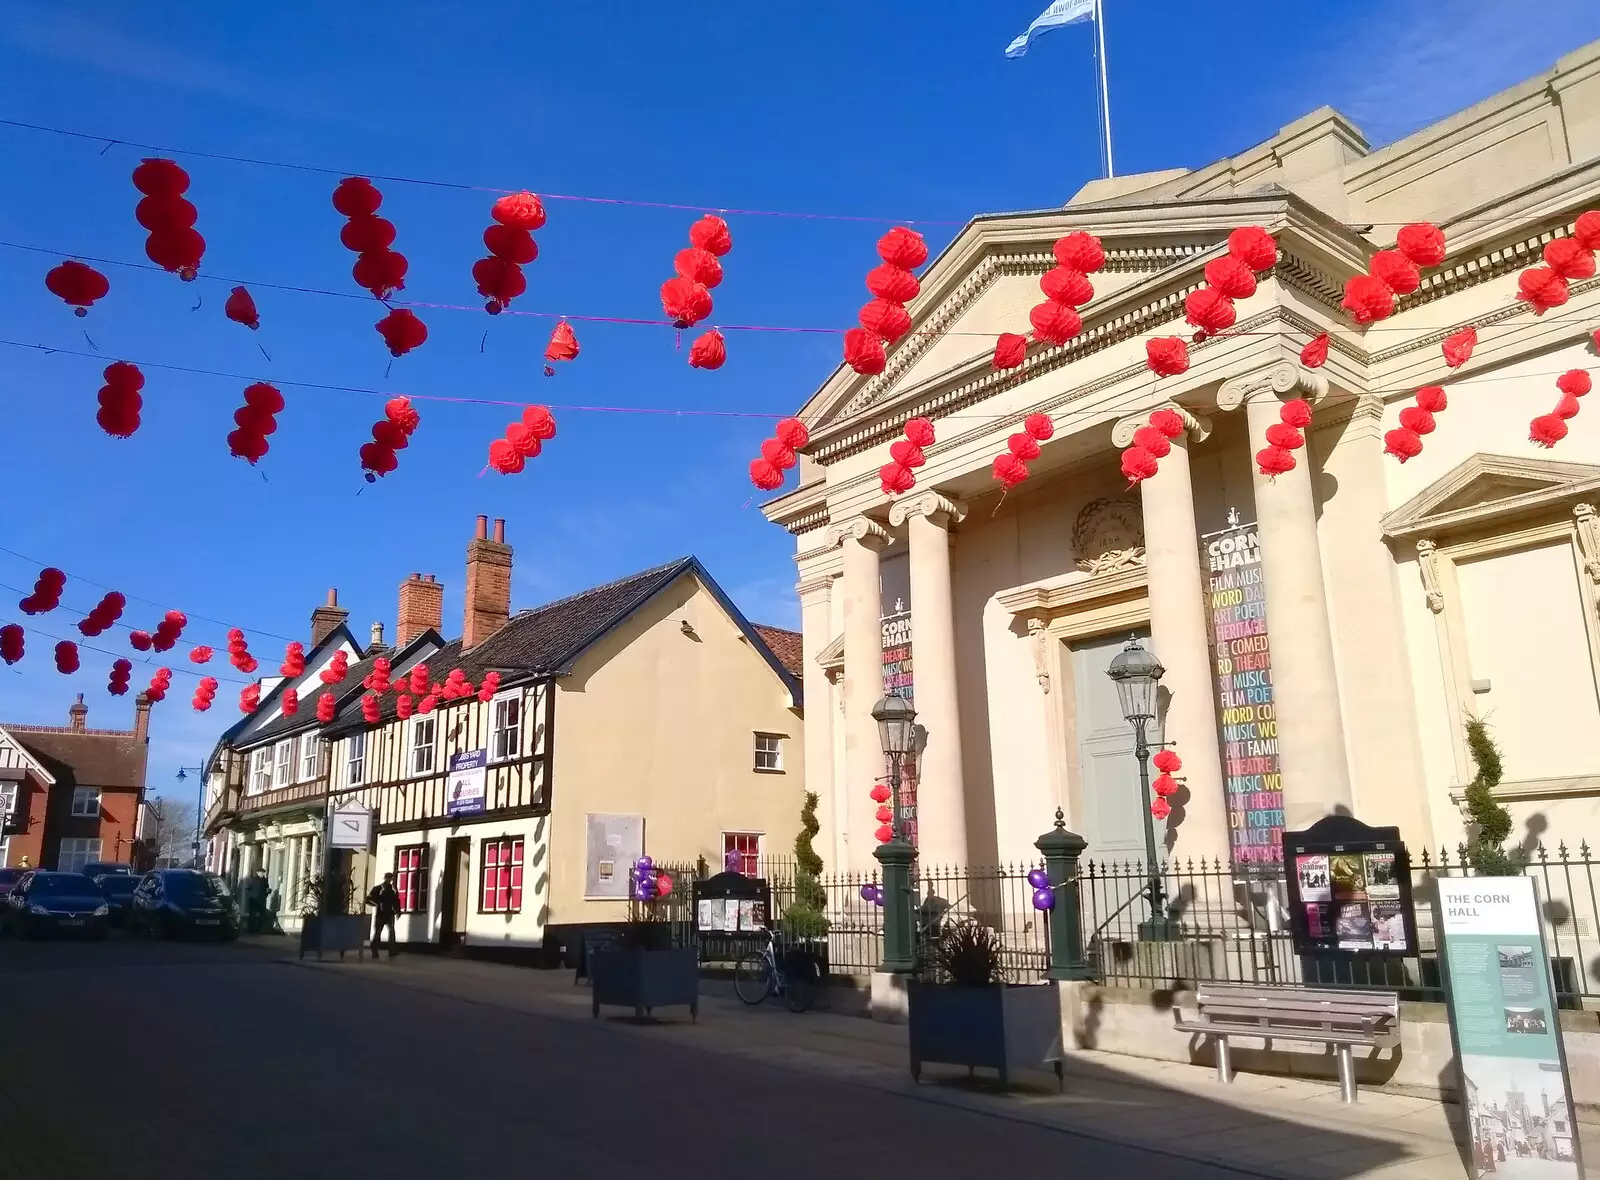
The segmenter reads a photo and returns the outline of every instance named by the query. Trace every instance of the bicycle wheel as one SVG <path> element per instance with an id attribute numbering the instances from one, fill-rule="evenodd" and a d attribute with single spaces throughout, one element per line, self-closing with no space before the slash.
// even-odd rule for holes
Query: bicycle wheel
<path id="1" fill-rule="evenodd" d="M 739 999 L 749 1005 L 757 1005 L 763 1002 L 771 990 L 771 964 L 765 956 L 757 953 L 750 953 L 739 959 L 734 967 L 734 990 Z"/>
<path id="2" fill-rule="evenodd" d="M 808 971 L 788 972 L 784 979 L 783 993 L 785 1002 L 790 1012 L 798 1014 L 807 1011 L 813 1004 L 815 997 L 815 982 Z"/>

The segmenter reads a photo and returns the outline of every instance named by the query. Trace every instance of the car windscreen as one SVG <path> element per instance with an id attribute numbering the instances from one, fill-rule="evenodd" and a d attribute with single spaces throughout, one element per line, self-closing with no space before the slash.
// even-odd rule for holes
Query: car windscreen
<path id="1" fill-rule="evenodd" d="M 139 880 L 131 875 L 109 875 L 100 878 L 97 882 L 102 892 L 108 897 L 117 896 L 129 896 L 138 888 Z"/>
<path id="2" fill-rule="evenodd" d="M 180 902 L 221 900 L 229 897 L 226 885 L 220 878 L 197 874 L 174 874 L 166 877 L 164 883 L 166 891 L 171 898 Z"/>
<path id="3" fill-rule="evenodd" d="M 93 882 L 86 877 L 76 874 L 36 875 L 29 888 L 29 898 L 48 897 L 91 897 L 99 895 L 99 891 Z"/>

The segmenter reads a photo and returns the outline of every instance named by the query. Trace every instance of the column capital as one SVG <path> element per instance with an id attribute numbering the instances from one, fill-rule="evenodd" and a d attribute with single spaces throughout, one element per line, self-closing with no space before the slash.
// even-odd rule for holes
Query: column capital
<path id="1" fill-rule="evenodd" d="M 1216 399 L 1219 411 L 1231 411 L 1248 402 L 1258 400 L 1281 400 L 1285 398 L 1302 397 L 1314 403 L 1326 396 L 1328 389 L 1327 378 L 1318 370 L 1311 370 L 1287 360 L 1281 360 L 1254 373 L 1225 380 L 1219 388 Z"/>
<path id="2" fill-rule="evenodd" d="M 854 540 L 866 547 L 880 550 L 891 542 L 891 537 L 885 528 L 877 522 L 865 516 L 858 516 L 831 526 L 827 535 L 830 547 L 839 545 L 848 539 Z"/>
<path id="3" fill-rule="evenodd" d="M 929 489 L 914 493 L 896 501 L 890 509 L 889 522 L 892 527 L 900 527 L 913 516 L 923 516 L 944 527 L 961 523 L 967 514 L 966 505 L 962 502 L 950 500 L 935 490 Z M 944 517 L 943 521 L 936 520 L 940 516 Z"/>
<path id="4" fill-rule="evenodd" d="M 1168 401 L 1120 419 L 1113 426 L 1112 443 L 1120 448 L 1131 445 L 1135 431 L 1148 424 L 1150 415 L 1160 409 L 1168 409 L 1177 413 L 1183 422 L 1188 441 L 1196 443 L 1205 441 L 1213 430 L 1210 418 L 1197 415 L 1174 402 Z"/>

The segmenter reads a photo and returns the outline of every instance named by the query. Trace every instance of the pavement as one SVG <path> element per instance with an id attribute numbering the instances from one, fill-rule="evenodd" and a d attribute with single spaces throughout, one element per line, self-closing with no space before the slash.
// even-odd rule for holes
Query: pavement
<path id="1" fill-rule="evenodd" d="M 113 941 L 104 944 L 0 943 L 0 987 L 8 999 L 0 1023 L 0 1180 L 134 1180 L 281 1177 L 497 1177 L 509 1172 L 594 1177 L 647 1172 L 656 1180 L 744 1177 L 851 1180 L 893 1173 L 924 1178 L 1060 1174 L 1213 1180 L 1231 1176 L 1428 1178 L 1466 1176 L 1443 1106 L 1370 1091 L 1352 1108 L 1319 1083 L 1245 1077 L 1223 1088 L 1203 1069 L 1094 1054 L 1069 1063 L 1065 1095 L 1045 1073 L 1005 1091 L 961 1071 L 929 1067 L 920 1086 L 909 1078 L 904 1029 L 819 1011 L 795 1017 L 773 1002 L 750 1010 L 712 984 L 694 1023 L 679 1009 L 638 1024 L 625 1012 L 592 1017 L 587 989 L 565 973 L 409 954 L 383 961 L 297 961 L 287 939 L 249 939 L 225 946 Z"/>

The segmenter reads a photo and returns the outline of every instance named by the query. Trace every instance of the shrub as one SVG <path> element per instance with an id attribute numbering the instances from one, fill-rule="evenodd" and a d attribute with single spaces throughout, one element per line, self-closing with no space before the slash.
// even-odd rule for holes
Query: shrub
<path id="1" fill-rule="evenodd" d="M 1467 861 L 1479 875 L 1492 876 L 1520 875 L 1523 865 L 1521 852 L 1507 853 L 1503 846 L 1512 829 L 1512 821 L 1509 811 L 1495 800 L 1492 789 L 1500 782 L 1503 771 L 1501 753 L 1482 719 L 1472 718 L 1465 723 L 1466 740 L 1477 768 L 1476 776 L 1465 792 L 1466 804 L 1471 818 L 1472 830 L 1466 852 Z"/>
<path id="2" fill-rule="evenodd" d="M 992 929 L 970 921 L 946 923 L 940 930 L 935 946 L 935 959 L 941 974 L 956 986 L 977 987 L 1003 983 L 1002 946 L 999 935 Z"/>

